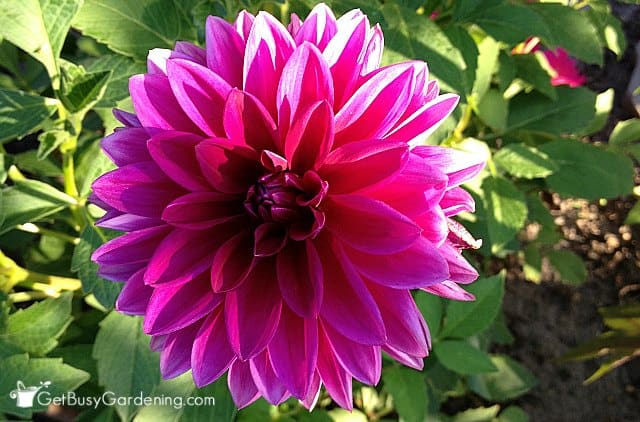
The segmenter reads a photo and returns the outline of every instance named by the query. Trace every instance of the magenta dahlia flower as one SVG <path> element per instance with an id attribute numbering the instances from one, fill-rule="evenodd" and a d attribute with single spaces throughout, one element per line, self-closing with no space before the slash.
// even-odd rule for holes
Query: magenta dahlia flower
<path id="1" fill-rule="evenodd" d="M 432 131 L 456 106 L 456 95 L 439 95 L 438 83 L 428 80 L 427 65 L 419 60 L 379 68 L 383 45 L 382 31 L 356 9 L 337 19 L 324 4 L 317 5 L 304 22 L 294 15 L 287 29 L 268 13 L 241 13 L 232 25 L 215 16 L 206 21 L 206 49 L 178 41 L 174 50 L 151 50 L 146 74 L 131 77 L 129 88 L 136 113 L 114 112 L 124 126 L 103 140 L 103 149 L 119 168 L 100 177 L 93 185 L 95 201 L 107 211 L 98 225 L 128 233 L 101 246 L 93 255 L 104 278 L 126 282 L 116 304 L 117 311 L 144 316 L 144 331 L 152 336 L 152 349 L 159 351 L 162 376 L 170 379 L 191 369 L 196 386 L 208 385 L 228 370 L 228 383 L 235 402 L 241 408 L 262 396 L 275 405 L 293 395 L 311 408 L 322 384 L 340 407 L 352 408 L 352 377 L 368 385 L 379 382 L 382 351 L 410 367 L 421 368 L 430 344 L 428 329 L 409 292 L 417 288 L 446 297 L 465 300 L 473 298 L 456 284 L 474 281 L 478 273 L 460 254 L 460 249 L 476 246 L 473 239 L 451 216 L 474 209 L 473 199 L 459 185 L 477 174 L 484 164 L 475 157 L 449 148 L 412 145 Z"/>

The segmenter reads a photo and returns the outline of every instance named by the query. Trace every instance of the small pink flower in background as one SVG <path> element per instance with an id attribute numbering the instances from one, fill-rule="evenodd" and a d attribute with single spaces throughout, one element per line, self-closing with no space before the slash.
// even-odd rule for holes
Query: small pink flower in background
<path id="1" fill-rule="evenodd" d="M 440 95 L 437 83 L 428 79 L 427 64 L 418 60 L 379 68 L 383 46 L 383 32 L 356 9 L 336 20 L 330 9 L 320 3 L 304 21 L 293 15 L 288 29 L 266 12 L 254 16 L 242 11 L 232 25 L 217 17 L 207 18 L 205 49 L 179 41 L 174 50 L 151 50 L 146 74 L 132 77 L 129 86 L 136 114 L 114 111 L 124 126 L 102 141 L 105 152 L 119 168 L 93 182 L 94 200 L 108 212 L 97 224 L 127 233 L 101 246 L 93 255 L 104 278 L 126 282 L 115 306 L 120 312 L 145 316 L 144 331 L 152 336 L 152 349 L 159 351 L 162 376 L 169 379 L 190 370 L 197 386 L 207 385 L 228 371 L 228 383 L 235 403 L 242 408 L 262 396 L 275 405 L 293 396 L 312 408 L 322 384 L 341 407 L 352 409 L 352 377 L 368 385 L 379 382 L 382 351 L 412 368 L 421 368 L 430 344 L 428 329 L 408 290 L 419 289 L 445 297 L 463 300 L 474 299 L 457 284 L 473 282 L 478 274 L 459 251 L 478 244 L 452 216 L 475 209 L 472 197 L 459 186 L 476 175 L 484 165 L 477 157 L 447 148 L 414 145 L 430 133 L 456 107 L 457 95 Z"/>
<path id="2" fill-rule="evenodd" d="M 587 81 L 586 76 L 582 75 L 579 70 L 576 62 L 563 48 L 559 47 L 552 49 L 546 49 L 541 46 L 540 39 L 536 37 L 530 37 L 525 42 L 518 45 L 512 50 L 512 54 L 526 54 L 540 52 L 545 58 L 551 73 L 551 84 L 555 86 L 562 85 L 568 85 L 573 88 L 584 85 Z"/>

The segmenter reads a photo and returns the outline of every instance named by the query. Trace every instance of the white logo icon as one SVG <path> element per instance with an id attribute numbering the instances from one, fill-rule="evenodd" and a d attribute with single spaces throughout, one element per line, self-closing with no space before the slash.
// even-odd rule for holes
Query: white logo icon
<path id="1" fill-rule="evenodd" d="M 49 386 L 51 383 L 50 381 L 40 382 L 40 386 L 30 386 L 26 387 L 22 381 L 18 380 L 16 385 L 17 387 L 16 389 L 11 391 L 9 395 L 11 399 L 16 399 L 16 406 L 20 408 L 32 408 L 35 397 L 40 390 Z"/>

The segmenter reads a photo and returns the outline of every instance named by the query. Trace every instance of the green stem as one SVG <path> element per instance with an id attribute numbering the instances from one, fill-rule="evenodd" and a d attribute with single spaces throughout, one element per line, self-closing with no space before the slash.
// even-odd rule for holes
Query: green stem
<path id="1" fill-rule="evenodd" d="M 22 292 L 12 293 L 8 295 L 9 299 L 12 303 L 27 302 L 54 297 L 54 298 L 59 296 L 59 294 L 52 296 L 44 292 L 38 291 L 32 291 L 28 292 Z"/>
<path id="2" fill-rule="evenodd" d="M 32 288 L 46 286 L 47 289 L 52 289 L 58 291 L 66 290 L 73 291 L 81 289 L 82 285 L 79 279 L 57 276 L 28 271 L 28 275 L 26 276 L 25 281 L 18 283 L 21 286 Z"/>
<path id="3" fill-rule="evenodd" d="M 40 227 L 32 223 L 28 223 L 23 225 L 18 225 L 16 228 L 19 230 L 30 233 L 45 235 L 57 238 L 69 243 L 76 245 L 80 242 L 79 238 L 60 232 Z"/>
<path id="4" fill-rule="evenodd" d="M 453 135 L 453 141 L 456 142 L 462 141 L 464 138 L 464 132 L 468 126 L 471 120 L 472 116 L 472 108 L 470 104 L 467 104 L 464 110 L 463 115 L 461 119 L 454 130 Z"/>

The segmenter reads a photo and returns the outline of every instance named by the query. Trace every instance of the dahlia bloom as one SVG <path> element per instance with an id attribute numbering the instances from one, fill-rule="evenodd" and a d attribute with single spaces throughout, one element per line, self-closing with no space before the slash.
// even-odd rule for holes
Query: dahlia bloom
<path id="1" fill-rule="evenodd" d="M 545 49 L 541 47 L 540 39 L 536 37 L 530 37 L 525 42 L 518 45 L 512 50 L 512 54 L 526 54 L 540 52 L 544 57 L 547 63 L 551 78 L 551 83 L 553 86 L 568 85 L 573 88 L 581 86 L 587 82 L 587 77 L 580 73 L 576 60 L 569 56 L 566 50 L 560 47 L 553 49 Z"/>
<path id="2" fill-rule="evenodd" d="M 371 27 L 366 16 L 356 9 L 337 19 L 324 4 L 316 6 L 304 22 L 294 15 L 287 29 L 271 15 L 241 12 L 233 25 L 215 16 L 206 20 L 206 49 L 179 41 L 173 50 L 151 50 L 146 74 L 131 77 L 129 87 L 136 114 L 116 110 L 114 114 L 124 126 L 103 140 L 102 148 L 118 167 L 93 183 L 94 201 L 107 211 L 97 225 L 127 233 L 101 246 L 92 256 L 103 278 L 126 282 L 116 304 L 117 311 L 144 316 L 144 331 L 153 337 L 151 347 L 160 352 L 161 375 L 170 379 L 191 369 L 196 386 L 206 386 L 228 371 L 228 383 L 235 403 L 242 408 L 262 396 L 276 405 L 293 395 L 311 408 L 323 384 L 340 407 L 352 408 L 352 377 L 368 385 L 379 382 L 382 351 L 406 365 L 420 369 L 430 346 L 429 331 L 409 292 L 418 288 L 447 298 L 472 299 L 458 284 L 476 280 L 477 272 L 459 253 L 464 248 L 476 246 L 473 238 L 451 216 L 475 209 L 472 197 L 459 186 L 477 174 L 484 165 L 476 157 L 447 148 L 412 145 L 432 131 L 452 111 L 458 100 L 455 95 L 439 95 L 438 83 L 428 80 L 427 65 L 419 60 L 379 68 L 384 40 L 379 26 Z"/>

